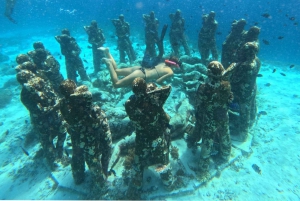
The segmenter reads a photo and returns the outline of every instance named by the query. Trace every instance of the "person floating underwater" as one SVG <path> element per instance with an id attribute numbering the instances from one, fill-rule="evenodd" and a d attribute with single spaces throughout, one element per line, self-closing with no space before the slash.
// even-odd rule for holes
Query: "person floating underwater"
<path id="1" fill-rule="evenodd" d="M 11 16 L 13 12 L 14 7 L 16 2 L 16 0 L 6 0 L 6 6 L 4 15 L 12 22 L 16 24 L 17 24 L 16 20 L 14 20 Z"/>
<path id="2" fill-rule="evenodd" d="M 172 77 L 174 73 L 171 67 L 176 67 L 176 68 L 180 67 L 181 63 L 178 58 L 172 57 L 167 60 L 163 61 L 162 59 L 163 51 L 163 47 L 159 48 L 159 55 L 156 57 L 152 57 L 146 52 L 142 62 L 141 66 L 136 66 L 125 68 L 118 69 L 116 63 L 114 59 L 110 53 L 108 48 L 102 48 L 104 47 L 98 48 L 104 52 L 105 56 L 102 60 L 107 66 L 111 76 L 111 79 L 115 88 L 127 87 L 131 85 L 134 79 L 138 77 L 142 78 L 147 81 L 154 80 L 156 83 L 161 84 L 167 79 Z M 163 36 L 167 28 L 164 28 L 162 36 Z M 121 79 L 119 79 L 118 76 L 125 76 Z M 161 39 L 161 45 L 163 37 Z"/>

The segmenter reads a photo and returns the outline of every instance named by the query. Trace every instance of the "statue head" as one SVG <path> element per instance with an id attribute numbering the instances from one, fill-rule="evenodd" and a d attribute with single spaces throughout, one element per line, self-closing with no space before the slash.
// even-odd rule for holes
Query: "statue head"
<path id="1" fill-rule="evenodd" d="M 39 42 L 35 42 L 33 43 L 33 47 L 36 51 L 36 49 L 45 49 L 45 48 L 42 42 L 38 41 Z"/>
<path id="2" fill-rule="evenodd" d="M 151 19 L 155 19 L 155 15 L 154 11 L 151 11 L 149 15 Z"/>
<path id="3" fill-rule="evenodd" d="M 119 20 L 122 21 L 124 21 L 124 15 L 122 14 L 119 15 Z"/>
<path id="4" fill-rule="evenodd" d="M 30 70 L 25 69 L 23 70 L 22 70 L 18 72 L 16 77 L 18 82 L 21 84 L 27 83 L 29 80 L 35 76 Z"/>
<path id="5" fill-rule="evenodd" d="M 63 34 L 70 36 L 70 31 L 68 29 L 64 29 L 60 32 Z"/>
<path id="6" fill-rule="evenodd" d="M 177 17 L 177 18 L 181 16 L 181 10 L 179 9 L 177 9 L 175 13 L 175 17 Z"/>
<path id="7" fill-rule="evenodd" d="M 21 64 L 25 62 L 30 61 L 30 57 L 26 54 L 19 54 L 16 58 L 16 62 L 19 64 Z"/>
<path id="8" fill-rule="evenodd" d="M 98 27 L 97 24 L 96 20 L 92 20 L 91 23 L 91 27 L 93 27 L 97 28 Z"/>
<path id="9" fill-rule="evenodd" d="M 214 79 L 221 79 L 224 71 L 225 71 L 225 70 L 221 63 L 217 61 L 213 61 L 209 63 L 207 69 L 208 69 L 207 72 L 208 77 Z"/>
<path id="10" fill-rule="evenodd" d="M 246 61 L 250 61 L 254 59 L 255 59 L 256 55 L 257 54 L 259 49 L 258 44 L 257 42 L 249 42 L 245 43 L 239 51 L 238 53 L 238 57 L 239 61 L 243 62 Z"/>
<path id="11" fill-rule="evenodd" d="M 61 94 L 62 94 L 67 97 L 74 93 L 76 88 L 77 87 L 75 82 L 72 80 L 69 79 L 65 80 L 61 83 L 59 87 Z"/>
<path id="12" fill-rule="evenodd" d="M 140 77 L 136 78 L 135 78 L 132 84 L 132 90 L 135 95 L 140 96 L 144 96 L 146 93 L 147 85 L 146 81 L 142 78 L 138 78 Z"/>

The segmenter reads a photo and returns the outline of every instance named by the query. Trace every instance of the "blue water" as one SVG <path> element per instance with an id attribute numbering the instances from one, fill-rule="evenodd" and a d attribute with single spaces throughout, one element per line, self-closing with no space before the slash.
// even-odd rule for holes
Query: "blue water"
<path id="1" fill-rule="evenodd" d="M 143 32 L 143 23 L 142 14 L 149 13 L 149 11 L 154 10 L 161 24 L 170 23 L 168 15 L 173 12 L 178 8 L 182 10 L 182 14 L 186 21 L 186 34 L 189 40 L 189 44 L 197 51 L 197 38 L 201 25 L 201 15 L 207 13 L 213 9 L 216 13 L 216 19 L 219 23 L 218 31 L 223 35 L 217 35 L 217 42 L 219 50 L 221 50 L 221 45 L 230 30 L 232 20 L 243 18 L 247 20 L 246 30 L 256 22 L 261 29 L 260 40 L 264 39 L 269 41 L 271 45 L 265 45 L 261 42 L 260 59 L 272 61 L 279 61 L 285 63 L 300 63 L 300 27 L 293 24 L 299 22 L 300 16 L 297 11 L 300 6 L 299 0 L 280 1 L 228 0 L 203 1 L 187 0 L 136 1 L 124 0 L 112 0 L 108 1 L 100 0 L 84 0 L 86 1 L 66 0 L 62 1 L 58 0 L 18 0 L 12 17 L 19 23 L 17 25 L 13 24 L 3 17 L 0 18 L 0 35 L 14 33 L 23 34 L 28 31 L 35 32 L 42 35 L 48 32 L 54 35 L 59 33 L 59 30 L 66 27 L 73 31 L 84 32 L 81 26 L 89 24 L 91 20 L 97 20 L 100 26 L 108 39 L 109 33 L 114 30 L 110 20 L 123 13 L 126 19 L 131 25 L 131 29 L 132 35 Z M 260 16 L 264 13 L 270 13 L 270 19 Z M 70 14 L 65 10 L 74 11 L 74 14 Z M 280 36 L 285 36 L 282 40 L 276 39 Z M 289 17 L 295 17 L 294 21 L 290 20 Z M 1 8 L 5 7 L 2 0 Z"/>
<path id="2" fill-rule="evenodd" d="M 185 0 L 143 1 L 115 0 L 106 1 L 102 0 L 88 0 L 82 1 L 66 0 L 62 1 L 58 0 L 19 0 L 16 5 L 13 16 L 19 23 L 16 25 L 11 23 L 4 17 L 0 17 L 0 35 L 13 33 L 22 34 L 22 30 L 36 32 L 40 32 L 41 28 L 45 33 L 46 30 L 52 34 L 58 34 L 61 28 L 66 27 L 73 31 L 84 32 L 81 26 L 89 24 L 91 20 L 95 19 L 106 34 L 113 29 L 110 19 L 115 18 L 122 13 L 125 15 L 126 19 L 131 25 L 131 30 L 133 34 L 143 31 L 143 25 L 142 14 L 149 13 L 149 11 L 154 10 L 161 24 L 170 23 L 168 15 L 177 9 L 181 9 L 183 16 L 186 20 L 186 34 L 189 39 L 189 44 L 195 47 L 196 52 L 198 32 L 201 26 L 201 15 L 207 13 L 213 9 L 216 13 L 216 19 L 219 23 L 218 31 L 223 35 L 217 35 L 217 42 L 219 50 L 221 50 L 221 45 L 230 30 L 231 22 L 235 19 L 243 18 L 247 20 L 246 30 L 256 22 L 261 29 L 260 40 L 264 39 L 269 41 L 270 45 L 261 44 L 260 58 L 265 60 L 286 62 L 287 63 L 300 63 L 300 28 L 293 23 L 299 22 L 300 16 L 298 10 L 300 3 L 298 0 L 274 1 L 263 1 L 244 0 L 234 1 L 230 0 L 224 1 L 220 0 L 216 1 L 212 0 L 201 1 Z M 264 13 L 268 13 L 271 15 L 270 20 L 261 16 Z M 74 14 L 70 14 L 59 9 L 72 11 L 75 10 Z M 285 36 L 282 40 L 276 39 L 280 36 Z M 295 17 L 294 21 L 290 20 L 289 17 Z M 4 7 L 4 2 L 2 1 L 1 9 Z M 18 37 L 12 34 L 11 37 Z"/>
<path id="3" fill-rule="evenodd" d="M 186 34 L 189 44 L 194 56 L 200 57 L 197 46 L 198 34 L 202 25 L 201 16 L 208 13 L 212 10 L 216 12 L 216 19 L 219 23 L 217 32 L 221 32 L 216 37 L 220 60 L 222 44 L 230 31 L 232 21 L 243 18 L 247 20 L 246 31 L 256 23 L 262 29 L 259 36 L 260 44 L 260 50 L 258 56 L 262 62 L 262 68 L 263 78 L 258 78 L 258 103 L 259 109 L 268 111 L 268 116 L 262 116 L 258 123 L 260 131 L 259 135 L 263 140 L 262 146 L 273 141 L 268 132 L 265 137 L 262 130 L 276 133 L 277 144 L 269 145 L 262 148 L 253 147 L 254 151 L 252 161 L 258 160 L 262 168 L 265 161 L 273 165 L 265 165 L 272 170 L 271 175 L 281 175 L 282 171 L 290 173 L 291 180 L 284 183 L 280 187 L 259 189 L 259 187 L 250 189 L 256 189 L 257 201 L 261 196 L 270 200 L 286 198 L 284 192 L 289 192 L 300 187 L 300 183 L 296 179 L 295 174 L 299 160 L 299 154 L 294 156 L 299 147 L 291 146 L 299 137 L 295 135 L 300 133 L 298 126 L 299 122 L 299 113 L 285 113 L 291 106 L 295 108 L 295 112 L 299 111 L 299 95 L 297 81 L 299 82 L 295 72 L 299 73 L 300 65 L 300 27 L 299 0 L 271 0 L 267 1 L 249 0 L 163 0 L 159 1 L 111 0 L 17 0 L 12 16 L 18 23 L 13 25 L 4 15 L 0 15 L 0 53 L 9 56 L 9 60 L 1 63 L 0 68 L 9 67 L 10 71 L 1 69 L 0 77 L 5 77 L 7 72 L 14 78 L 14 70 L 10 67 L 15 65 L 15 55 L 32 50 L 32 43 L 43 38 L 50 38 L 44 43 L 46 48 L 51 47 L 51 52 L 56 58 L 60 50 L 59 44 L 55 41 L 54 36 L 60 34 L 63 28 L 68 28 L 86 51 L 88 45 L 87 36 L 83 28 L 84 25 L 89 25 L 92 20 L 96 20 L 103 31 L 107 41 L 107 45 L 116 45 L 116 38 L 114 38 L 115 29 L 110 20 L 116 18 L 123 13 L 126 21 L 130 23 L 131 33 L 135 51 L 140 51 L 139 55 L 143 54 L 144 49 L 137 49 L 136 44 L 142 42 L 144 38 L 144 26 L 142 14 L 147 14 L 153 10 L 160 23 L 160 31 L 163 24 L 170 24 L 169 14 L 181 8 L 182 14 L 186 21 Z M 81 199 L 85 197 L 66 197 L 56 194 L 52 197 L 30 195 L 30 190 L 22 187 L 22 193 L 26 194 L 25 199 Z M 22 152 L 18 151 L 19 147 L 8 148 L 21 163 L 27 164 L 27 168 L 32 169 Z M 11 123 L 11 127 L 19 122 L 23 124 L 24 118 L 10 120 L 9 116 L 0 118 L 4 123 L 0 134 L 5 131 L 4 126 Z M 248 171 L 242 168 L 239 173 L 235 173 L 233 180 L 250 174 L 252 162 L 245 162 L 245 166 L 250 167 Z M 245 195 L 248 192 L 239 189 L 234 191 L 240 201 L 246 199 Z M 1 198 L 22 199 L 22 195 L 6 193 L 3 198 L 0 191 Z M 174 100 L 174 105 L 179 105 L 176 98 L 183 94 L 173 92 L 172 96 Z M 278 70 L 289 70 L 287 78 L 280 76 Z M 281 148 L 277 148 L 282 143 L 287 151 L 294 154 L 284 155 Z M 15 89 L 13 101 L 18 101 L 19 89 Z M 0 12 L 4 13 L 5 1 L 0 1 Z M 61 70 L 65 76 L 64 61 L 60 58 Z M 288 197 L 291 201 L 300 196 L 299 189 L 293 197 Z M 260 157 L 268 151 L 272 153 L 265 159 Z M 287 141 L 281 142 L 283 135 L 294 135 L 287 137 Z M 275 113 L 270 122 L 266 120 L 272 115 L 269 110 Z M 278 72 L 272 74 L 273 66 L 275 64 Z M 214 189 L 214 185 L 209 183 L 207 189 Z M 292 171 L 290 171 L 290 164 L 296 164 Z M 270 14 L 269 18 L 262 17 L 264 13 Z M 269 45 L 264 44 L 262 40 L 269 40 Z M 292 127 L 296 132 L 286 132 Z M 164 39 L 168 45 L 168 33 Z M 286 80 L 291 79 L 292 88 Z M 0 170 L 0 175 L 7 170 L 7 165 L 5 170 Z M 255 178 L 264 178 L 254 173 Z M 276 86 L 281 84 L 283 78 L 285 82 L 282 86 Z M 243 197 L 238 197 L 239 191 L 241 191 Z M 0 87 L 5 83 L 1 78 Z M 289 118 L 294 116 L 298 117 L 293 120 Z M 220 200 L 216 195 L 213 200 Z M 3 185 L 0 180 L 0 187 L 9 185 Z M 203 197 L 207 200 L 214 197 Z M 266 87 L 266 83 L 270 84 L 271 87 Z M 31 190 L 40 187 L 33 186 Z M 44 178 L 49 177 L 45 172 Z M 270 192 L 271 197 L 265 196 Z M 277 39 L 280 35 L 284 39 Z M 90 65 L 92 58 L 88 58 Z M 293 70 L 288 67 L 294 65 Z M 18 133 L 19 137 L 25 133 Z M 30 120 L 27 115 L 25 120 Z M 24 173 L 24 177 L 30 177 Z M 230 185 L 236 185 L 233 181 Z M 259 123 L 264 120 L 264 124 Z M 280 126 L 280 130 L 275 130 Z"/>

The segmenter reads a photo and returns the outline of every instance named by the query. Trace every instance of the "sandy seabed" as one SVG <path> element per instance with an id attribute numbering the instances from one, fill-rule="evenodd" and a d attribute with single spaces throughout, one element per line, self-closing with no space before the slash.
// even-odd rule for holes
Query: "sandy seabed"
<path id="1" fill-rule="evenodd" d="M 234 144 L 233 153 L 230 163 L 224 166 L 222 171 L 205 184 L 201 184 L 195 179 L 187 177 L 183 180 L 182 188 L 169 192 L 163 189 L 158 175 L 150 168 L 145 172 L 145 177 L 151 176 L 152 180 L 149 182 L 145 181 L 144 194 L 145 199 L 184 200 L 300 200 L 300 182 L 299 178 L 300 158 L 299 146 L 300 140 L 300 106 L 299 79 L 300 71 L 297 65 L 293 68 L 289 68 L 289 64 L 262 60 L 262 64 L 260 74 L 264 75 L 257 78 L 258 90 L 257 99 L 258 111 L 265 111 L 268 115 L 261 115 L 251 131 L 252 139 L 245 145 Z M 30 120 L 28 112 L 19 100 L 20 87 L 16 81 L 12 62 L 18 53 L 25 53 L 30 50 L 33 41 L 42 41 L 47 49 L 57 58 L 61 65 L 61 70 L 65 78 L 64 59 L 59 57 L 59 47 L 53 38 L 46 38 L 32 37 L 22 45 L 23 49 L 17 44 L 3 49 L 3 53 L 9 56 L 11 61 L 1 63 L 1 88 L 10 91 L 13 95 L 12 100 L 0 110 L 1 131 L 0 135 L 0 190 L 0 199 L 87 199 L 92 185 L 88 172 L 86 181 L 80 185 L 75 185 L 72 176 L 70 165 L 64 167 L 60 162 L 56 170 L 52 172 L 48 169 L 40 155 L 40 146 L 35 135 L 31 130 Z M 172 145 L 179 148 L 179 161 L 171 160 L 172 165 L 182 165 L 187 175 L 194 175 L 193 171 L 189 168 L 191 163 L 198 159 L 187 146 L 183 139 L 172 140 Z M 122 182 L 122 158 L 115 167 L 116 176 L 110 176 L 107 183 L 109 187 L 106 199 L 111 199 L 110 195 L 124 194 L 124 189 L 119 188 Z M 91 49 L 83 48 L 82 54 L 89 65 L 88 73 L 92 73 L 92 64 Z M 81 47 L 87 47 L 88 44 L 84 36 L 80 36 L 77 41 Z M 261 174 L 257 173 L 252 167 L 253 163 L 261 168 Z M 29 157 L 22 152 L 21 146 L 25 147 L 29 153 Z M 110 48 L 113 55 L 118 55 L 117 49 Z M 273 69 L 277 69 L 276 73 L 272 73 Z M 104 72 L 108 70 L 103 67 Z M 121 101 L 126 102 L 125 98 Z"/>

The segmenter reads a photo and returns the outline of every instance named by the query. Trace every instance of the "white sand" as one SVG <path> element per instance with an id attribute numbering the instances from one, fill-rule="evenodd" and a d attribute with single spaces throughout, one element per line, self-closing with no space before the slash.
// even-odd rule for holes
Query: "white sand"
<path id="1" fill-rule="evenodd" d="M 160 189 L 161 185 L 159 177 L 149 170 L 144 174 L 152 176 L 152 181 L 145 185 L 145 189 L 152 187 L 155 191 L 147 195 L 147 199 L 155 198 L 170 200 L 287 200 L 300 200 L 300 182 L 299 178 L 300 160 L 299 144 L 300 140 L 300 120 L 299 65 L 292 69 L 289 68 L 289 64 L 281 64 L 263 61 L 260 73 L 264 76 L 257 79 L 258 87 L 257 102 L 259 111 L 266 111 L 268 115 L 262 115 L 251 131 L 253 137 L 251 149 L 251 153 L 242 152 L 235 148 L 235 156 L 242 155 L 237 158 L 233 158 L 232 164 L 224 169 L 218 178 L 213 178 L 207 184 L 202 186 L 195 180 L 187 178 L 186 187 L 169 193 Z M 2 122 L 0 137 L 0 155 L 1 161 L 0 168 L 0 199 L 85 199 L 91 187 L 89 176 L 82 185 L 76 186 L 73 181 L 70 166 L 65 167 L 59 166 L 56 171 L 51 173 L 44 164 L 42 158 L 34 159 L 35 155 L 41 148 L 37 140 L 26 143 L 16 137 L 21 137 L 25 139 L 25 134 L 30 132 L 30 123 L 25 124 L 25 120 L 30 122 L 28 112 L 19 100 L 20 87 L 14 86 L 10 88 L 15 96 L 8 106 L 0 110 L 0 122 Z M 177 140 L 171 143 L 178 147 L 182 163 L 188 173 L 194 173 L 189 169 L 188 164 L 192 163 L 198 159 L 186 147 L 184 140 Z M 45 47 L 60 61 L 62 71 L 65 77 L 64 57 L 60 60 L 58 54 L 60 49 L 53 38 L 34 37 L 26 42 L 31 44 L 37 40 L 44 42 Z M 87 60 L 89 68 L 88 73 L 93 72 L 91 50 L 87 48 L 86 36 L 80 36 L 78 41 L 83 50 L 81 54 L 82 58 Z M 4 53 L 11 52 L 10 56 L 12 61 L 17 54 L 27 52 L 31 47 L 20 49 L 13 46 L 4 49 Z M 121 177 L 121 159 L 116 167 L 117 177 L 110 176 L 109 183 Z M 251 166 L 256 163 L 262 170 L 261 175 L 254 171 Z M 109 43 L 113 55 L 119 55 L 115 48 L 115 43 Z M 14 76 L 2 76 L 1 85 Z M 26 156 L 21 150 L 20 145 L 24 146 L 30 155 Z M 58 187 L 55 186 L 55 178 L 59 183 Z M 120 191 L 111 186 L 112 191 Z M 172 160 L 172 164 L 176 166 L 176 162 Z M 286 73 L 283 77 L 280 72 Z M 5 135 L 6 129 L 10 132 Z M 276 68 L 276 73 L 271 72 Z M 265 86 L 268 82 L 271 86 Z"/>

